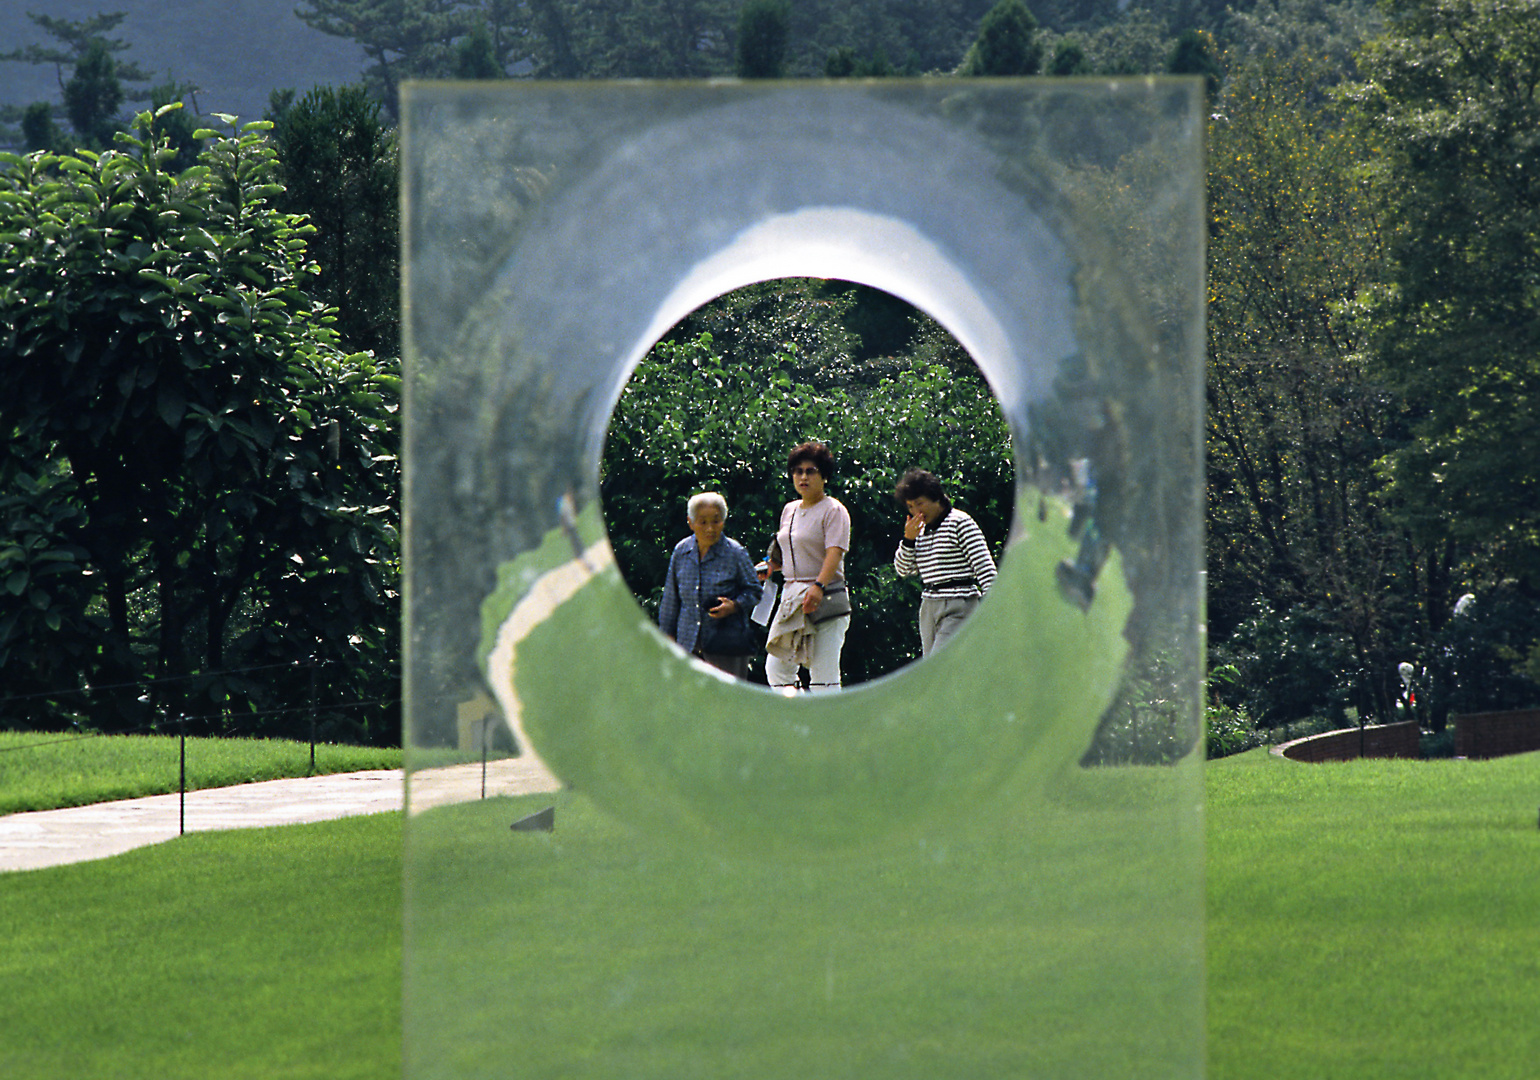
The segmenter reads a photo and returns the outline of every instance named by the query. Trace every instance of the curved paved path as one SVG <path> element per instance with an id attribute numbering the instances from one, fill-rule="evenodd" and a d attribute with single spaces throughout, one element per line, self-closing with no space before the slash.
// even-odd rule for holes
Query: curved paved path
<path id="1" fill-rule="evenodd" d="M 0 816 L 0 872 L 43 868 L 107 857 L 179 836 L 180 795 L 174 793 L 68 808 Z M 402 770 L 381 770 L 279 780 L 187 792 L 184 823 L 187 832 L 297 824 L 404 809 L 404 786 Z M 480 762 L 414 772 L 411 787 L 412 813 L 436 806 L 475 800 L 482 796 L 482 767 Z M 560 784 L 535 758 L 512 758 L 487 763 L 486 796 L 519 795 L 559 790 Z"/>

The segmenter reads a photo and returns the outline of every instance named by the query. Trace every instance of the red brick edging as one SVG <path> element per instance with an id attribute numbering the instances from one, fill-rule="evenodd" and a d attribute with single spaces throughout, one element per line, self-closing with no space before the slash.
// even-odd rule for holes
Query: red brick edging
<path id="1" fill-rule="evenodd" d="M 1381 758 L 1418 758 L 1420 729 L 1416 721 L 1389 725 L 1377 725 L 1340 729 L 1298 739 L 1273 747 L 1271 753 L 1296 761 L 1317 762 L 1354 760 L 1360 757 Z"/>
<path id="2" fill-rule="evenodd" d="M 1540 750 L 1540 709 L 1529 709 L 1454 715 L 1452 719 L 1455 729 L 1455 752 L 1457 756 L 1482 759 Z"/>

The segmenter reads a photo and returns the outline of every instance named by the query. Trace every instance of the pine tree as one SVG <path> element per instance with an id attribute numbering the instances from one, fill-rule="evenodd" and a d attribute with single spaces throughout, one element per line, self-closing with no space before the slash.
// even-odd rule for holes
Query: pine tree
<path id="1" fill-rule="evenodd" d="M 978 35 L 963 62 L 961 74 L 975 76 L 1019 76 L 1037 74 L 1041 63 L 1042 45 L 1036 38 L 1038 22 L 1021 0 L 1000 0 L 981 20 Z"/>
<path id="2" fill-rule="evenodd" d="M 736 72 L 742 78 L 779 78 L 784 72 L 790 14 L 785 0 L 747 0 L 741 11 L 738 27 L 737 57 Z"/>

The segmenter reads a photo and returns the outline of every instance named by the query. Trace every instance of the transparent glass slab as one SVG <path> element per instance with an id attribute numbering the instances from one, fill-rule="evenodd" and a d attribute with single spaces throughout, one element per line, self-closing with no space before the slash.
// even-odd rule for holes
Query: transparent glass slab
<path id="1" fill-rule="evenodd" d="M 773 1078 L 1200 1077 L 1204 1055 L 1201 659 L 1202 96 L 1197 80 L 937 80 L 818 83 L 420 84 L 404 92 L 406 331 L 407 826 L 405 1035 L 407 1077 Z M 600 454 L 610 413 L 636 363 L 663 331 L 701 303 L 744 284 L 786 276 L 840 278 L 887 290 L 932 314 L 969 350 L 993 386 L 1012 434 L 1018 491 L 1009 549 L 991 595 L 946 651 L 841 694 L 786 697 L 731 679 L 685 656 L 650 625 L 615 568 L 598 503 Z"/>

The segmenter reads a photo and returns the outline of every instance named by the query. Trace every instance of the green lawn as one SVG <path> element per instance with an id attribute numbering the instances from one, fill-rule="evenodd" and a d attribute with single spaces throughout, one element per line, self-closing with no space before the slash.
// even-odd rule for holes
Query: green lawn
<path id="1" fill-rule="evenodd" d="M 1540 1057 L 1540 754 L 1487 762 L 1368 762 L 1315 766 L 1283 762 L 1255 752 L 1211 764 L 1208 773 L 1209 1077 L 1216 1079 L 1530 1078 Z M 401 817 L 386 815 L 311 826 L 188 837 L 99 862 L 0 877 L 0 1076 L 18 1080 L 64 1077 L 390 1077 L 401 1061 Z M 553 843 L 613 844 L 614 881 L 589 880 L 591 919 L 610 905 L 677 905 L 664 879 L 637 876 L 633 847 L 580 797 L 565 795 Z M 547 973 L 553 995 L 568 992 L 576 1025 L 605 979 L 592 951 L 576 948 Z M 551 800 L 536 798 L 454 810 L 505 821 Z M 726 933 L 727 912 L 706 906 L 691 915 L 711 933 Z M 560 1057 L 561 1040 L 530 1037 L 530 1053 Z M 636 895 L 646 882 L 656 882 L 655 895 Z"/>
<path id="2" fill-rule="evenodd" d="M 180 744 L 176 736 L 84 736 L 53 733 L 0 731 L 0 815 L 178 791 L 180 772 Z M 186 739 L 187 787 L 192 790 L 310 774 L 310 743 L 263 739 L 191 738 Z M 318 774 L 402 768 L 401 749 L 320 744 L 315 747 L 315 769 Z"/>
<path id="3" fill-rule="evenodd" d="M 0 1075 L 10 1080 L 97 1078 L 160 1080 L 348 1080 L 399 1075 L 401 970 L 401 814 L 391 814 L 282 828 L 194 834 L 102 861 L 0 876 Z"/>
<path id="4" fill-rule="evenodd" d="M 1106 819 L 1135 824 L 1114 834 L 1092 808 L 1045 801 L 1031 828 L 978 829 L 951 821 L 916 845 L 903 843 L 783 856 L 677 842 L 594 812 L 588 799 L 563 793 L 527 803 L 555 803 L 557 830 L 549 835 L 509 835 L 512 807 L 473 804 L 427 813 L 409 825 L 406 864 L 412 876 L 407 983 L 424 994 L 407 1016 L 406 1047 L 415 1080 L 496 1080 L 515 1059 L 521 1080 L 554 1080 L 575 1075 L 650 1080 L 740 1077 L 755 1080 L 958 1080 L 1011 1076 L 1168 1078 L 1201 1059 L 1201 889 L 1195 874 L 1172 874 L 1180 853 L 1156 840 L 1148 818 L 1116 807 Z M 1099 795 L 1118 780 L 1151 781 L 1149 772 L 1129 769 L 1129 776 L 1097 776 Z"/>
<path id="5" fill-rule="evenodd" d="M 1540 1069 L 1540 754 L 1487 761 L 1376 761 L 1315 765 L 1285 762 L 1255 751 L 1211 764 L 1207 772 L 1209 1019 L 1210 1076 L 1217 1078 L 1433 1077 L 1532 1078 Z"/>

